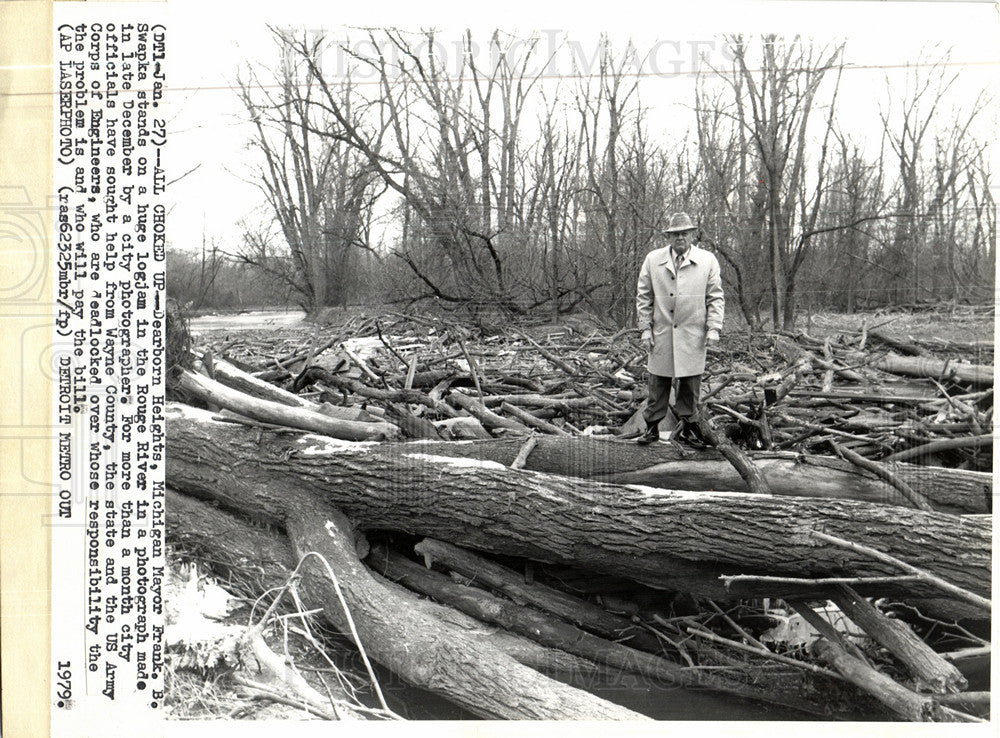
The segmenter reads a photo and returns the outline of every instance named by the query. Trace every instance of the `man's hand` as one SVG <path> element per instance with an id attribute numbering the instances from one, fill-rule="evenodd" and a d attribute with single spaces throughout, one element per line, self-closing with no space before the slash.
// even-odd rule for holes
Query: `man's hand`
<path id="1" fill-rule="evenodd" d="M 714 329 L 707 330 L 706 340 L 713 343 L 720 341 L 720 335 L 718 330 Z"/>
<path id="2" fill-rule="evenodd" d="M 652 332 L 647 330 L 642 333 L 641 342 L 644 349 L 647 353 L 651 353 L 653 346 L 653 341 Z"/>

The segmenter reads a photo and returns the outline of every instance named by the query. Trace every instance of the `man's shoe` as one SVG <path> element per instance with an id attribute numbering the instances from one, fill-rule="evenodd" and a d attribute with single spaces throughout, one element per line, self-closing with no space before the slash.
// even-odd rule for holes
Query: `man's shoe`
<path id="1" fill-rule="evenodd" d="M 685 418 L 681 418 L 672 438 L 693 448 L 700 449 L 708 448 L 712 445 L 710 441 L 706 439 L 698 427 Z"/>
<path id="2" fill-rule="evenodd" d="M 650 425 L 642 435 L 637 440 L 638 445 L 648 445 L 659 440 L 659 431 L 657 425 Z"/>

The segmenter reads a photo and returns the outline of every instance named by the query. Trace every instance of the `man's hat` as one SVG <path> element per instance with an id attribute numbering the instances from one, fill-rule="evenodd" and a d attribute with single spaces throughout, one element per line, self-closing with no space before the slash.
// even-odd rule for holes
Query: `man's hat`
<path id="1" fill-rule="evenodd" d="M 667 228 L 665 230 L 666 233 L 681 232 L 697 229 L 687 213 L 680 212 L 672 215 Z"/>

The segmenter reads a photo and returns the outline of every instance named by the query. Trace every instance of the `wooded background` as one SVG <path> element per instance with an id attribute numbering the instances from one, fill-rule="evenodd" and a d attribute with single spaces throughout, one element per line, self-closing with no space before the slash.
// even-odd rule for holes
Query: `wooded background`
<path id="1" fill-rule="evenodd" d="M 191 309 L 297 304 L 310 311 L 336 305 L 410 302 L 428 298 L 493 314 L 554 314 L 585 310 L 624 327 L 634 321 L 634 285 L 639 266 L 648 250 L 663 245 L 662 230 L 672 211 L 685 210 L 699 223 L 701 243 L 719 255 L 732 311 L 750 326 L 790 327 L 801 309 L 854 310 L 938 300 L 991 302 L 994 289 L 996 207 L 990 192 L 989 144 L 975 132 L 994 112 L 986 91 L 972 100 L 955 93 L 958 74 L 942 49 L 929 50 L 908 68 L 904 89 L 886 83 L 883 98 L 869 101 L 881 129 L 874 135 L 842 124 L 841 111 L 851 83 L 844 45 L 821 45 L 799 38 L 727 36 L 723 65 L 701 65 L 681 136 L 652 124 L 633 48 L 617 49 L 605 38 L 591 68 L 549 79 L 539 40 L 494 32 L 488 42 L 465 35 L 460 63 L 435 55 L 435 35 L 373 29 L 364 45 L 344 46 L 354 70 L 330 75 L 322 65 L 331 43 L 313 34 L 275 31 L 278 63 L 241 71 L 239 94 L 254 131 L 247 160 L 270 208 L 265 217 L 245 220 L 242 243 L 175 244 L 168 255 L 168 292 Z"/>

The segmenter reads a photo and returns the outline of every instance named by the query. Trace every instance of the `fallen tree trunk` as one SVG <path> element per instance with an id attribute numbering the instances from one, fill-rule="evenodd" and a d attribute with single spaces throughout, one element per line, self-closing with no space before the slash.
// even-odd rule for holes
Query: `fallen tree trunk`
<path id="1" fill-rule="evenodd" d="M 310 435 L 293 441 L 212 421 L 210 413 L 171 404 L 166 413 L 168 437 L 167 482 L 186 492 L 222 500 L 259 519 L 281 522 L 291 505 L 310 509 L 319 498 L 343 509 L 361 529 L 391 529 L 448 540 L 467 547 L 610 572 L 653 586 L 728 599 L 732 596 L 717 578 L 722 574 L 761 573 L 816 576 L 881 576 L 898 573 L 893 567 L 820 540 L 811 534 L 821 530 L 877 549 L 978 594 L 988 595 L 990 578 L 990 519 L 985 516 L 956 516 L 850 501 L 782 498 L 740 493 L 690 493 L 580 481 L 425 453 L 429 444 L 412 444 L 412 452 L 380 453 L 377 444 L 353 444 Z M 911 599 L 939 595 L 932 585 L 881 586 L 878 593 Z M 942 607 L 954 617 L 969 616 L 967 611 L 946 600 Z"/>
<path id="2" fill-rule="evenodd" d="M 314 551 L 324 557 L 337 575 L 349 607 L 358 613 L 355 624 L 363 642 L 373 658 L 418 686 L 434 689 L 485 718 L 552 720 L 566 719 L 621 720 L 644 719 L 642 715 L 546 677 L 455 629 L 443 628 L 441 618 L 431 621 L 412 610 L 402 610 L 398 594 L 381 585 L 358 559 L 349 522 L 339 511 L 320 504 L 313 509 L 289 511 L 287 522 L 288 533 L 298 556 Z M 320 563 L 310 559 L 308 565 L 327 590 L 324 600 L 327 617 L 339 620 L 331 610 L 337 606 Z"/>
<path id="3" fill-rule="evenodd" d="M 547 669 L 587 670 L 588 662 L 496 630 L 448 608 L 420 599 L 405 589 L 371 574 L 356 556 L 356 544 L 344 517 L 319 505 L 311 510 L 294 512 L 289 527 L 290 542 L 282 536 L 251 525 L 216 508 L 178 494 L 168 493 L 167 537 L 186 551 L 197 553 L 243 578 L 250 572 L 261 575 L 260 590 L 282 587 L 298 559 L 310 550 L 323 554 L 337 577 L 362 642 L 370 656 L 412 684 L 434 691 L 485 718 L 539 719 L 643 719 L 641 715 L 544 676 L 523 664 L 522 660 Z M 345 634 L 350 633 L 342 605 L 323 566 L 312 565 L 306 568 L 299 589 L 307 608 L 322 608 L 326 617 Z"/>
<path id="4" fill-rule="evenodd" d="M 925 350 L 914 343 L 910 340 L 906 340 L 881 330 L 870 330 L 867 335 L 872 338 L 894 349 L 902 354 L 913 356 L 921 356 L 928 357 L 929 353 Z"/>
<path id="5" fill-rule="evenodd" d="M 888 482 L 901 492 L 915 508 L 927 511 L 931 511 L 935 509 L 931 503 L 921 494 L 912 489 L 908 484 L 900 479 L 883 464 L 879 464 L 866 459 L 848 448 L 840 446 L 835 440 L 828 441 L 838 455 L 845 458 L 855 465 L 871 472 Z"/>
<path id="6" fill-rule="evenodd" d="M 455 583 L 442 574 L 427 569 L 394 552 L 385 549 L 372 552 L 381 571 L 387 576 L 485 622 L 490 622 L 551 647 L 570 652 L 624 671 L 638 673 L 653 684 L 669 684 L 707 689 L 736 696 L 790 707 L 808 712 L 817 712 L 816 701 L 802 696 L 798 691 L 785 688 L 777 689 L 765 682 L 743 683 L 735 669 L 733 674 L 681 666 L 656 655 L 642 651 L 593 635 L 563 621 L 540 612 L 494 596 L 480 589 Z M 827 682 L 825 688 L 832 689 Z"/>
<path id="7" fill-rule="evenodd" d="M 688 420 L 703 439 L 707 439 L 738 473 L 751 493 L 758 494 L 771 494 L 766 480 L 760 468 L 739 448 L 727 438 L 713 428 L 710 422 L 699 410 Z"/>
<path id="8" fill-rule="evenodd" d="M 309 431 L 347 440 L 389 439 L 398 437 L 400 433 L 396 426 L 383 422 L 370 423 L 344 420 L 323 415 L 316 410 L 294 407 L 270 400 L 255 398 L 202 375 L 182 369 L 178 381 L 179 388 L 191 396 L 210 404 L 217 405 L 255 420 Z"/>
<path id="9" fill-rule="evenodd" d="M 900 461 L 932 454 L 944 451 L 962 448 L 978 448 L 993 444 L 993 434 L 988 433 L 976 436 L 942 439 L 895 453 L 886 458 L 890 461 Z"/>
<path id="10" fill-rule="evenodd" d="M 585 437 L 555 438 L 541 435 L 525 464 L 525 469 L 620 484 L 639 484 L 678 490 L 715 490 L 746 491 L 746 485 L 735 469 L 714 450 L 687 451 L 670 444 L 655 444 L 646 447 L 624 442 L 600 440 Z M 784 496 L 808 496 L 855 500 L 912 507 L 904 495 L 889 483 L 847 461 L 831 457 L 809 456 L 788 452 L 753 452 L 748 455 L 764 475 L 772 494 Z M 931 502 L 938 511 L 958 513 L 985 513 L 991 511 L 992 475 L 988 473 L 904 464 L 890 464 L 887 468 Z M 420 449 L 427 454 L 490 461 L 509 466 L 517 455 L 522 443 L 521 439 L 495 439 L 472 442 L 422 443 Z M 413 445 L 384 445 L 385 453 L 411 453 Z"/>
<path id="11" fill-rule="evenodd" d="M 488 429 L 507 429 L 527 434 L 531 433 L 531 429 L 518 421 L 508 419 L 494 413 L 472 398 L 458 392 L 454 392 L 448 395 L 449 402 L 468 412 L 482 423 Z"/>
<path id="12" fill-rule="evenodd" d="M 838 594 L 834 599 L 842 611 L 874 640 L 894 654 L 907 668 L 916 680 L 917 688 L 941 693 L 958 692 L 969 684 L 958 669 L 934 651 L 916 635 L 906 623 L 886 616 L 865 599 L 859 596 L 850 587 L 842 585 Z"/>
<path id="13" fill-rule="evenodd" d="M 939 711 L 929 698 L 917 694 L 896 683 L 892 679 L 852 656 L 839 646 L 824 639 L 819 639 L 813 646 L 814 653 L 854 684 L 868 692 L 898 715 L 909 721 L 922 722 L 934 720 Z"/>
<path id="14" fill-rule="evenodd" d="M 470 580 L 501 592 L 517 604 L 526 604 L 550 613 L 601 636 L 632 647 L 655 653 L 660 651 L 660 642 L 658 638 L 622 615 L 613 614 L 590 602 L 537 582 L 525 583 L 523 577 L 511 570 L 485 558 L 451 544 L 431 539 L 424 539 L 413 548 L 428 561 L 441 564 Z"/>
<path id="15" fill-rule="evenodd" d="M 213 363 L 213 379 L 229 387 L 252 397 L 275 402 L 292 407 L 302 408 L 341 420 L 361 422 L 374 422 L 378 420 L 359 407 L 345 407 L 326 403 L 318 404 L 298 395 L 288 391 L 244 371 L 224 360 L 215 359 Z"/>
<path id="16" fill-rule="evenodd" d="M 260 399 L 268 400 L 292 407 L 300 407 L 314 410 L 318 409 L 316 404 L 240 369 L 228 362 L 217 358 L 213 362 L 213 379 L 231 388 Z"/>
<path id="17" fill-rule="evenodd" d="M 894 354 L 889 354 L 871 365 L 874 367 L 892 373 L 915 377 L 952 380 L 979 386 L 993 386 L 994 368 L 988 365 L 978 365 L 953 362 L 919 356 L 902 356 Z"/>

